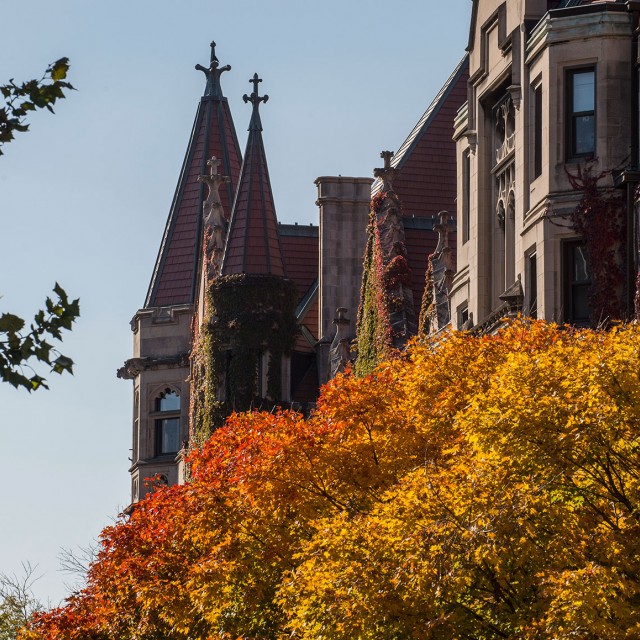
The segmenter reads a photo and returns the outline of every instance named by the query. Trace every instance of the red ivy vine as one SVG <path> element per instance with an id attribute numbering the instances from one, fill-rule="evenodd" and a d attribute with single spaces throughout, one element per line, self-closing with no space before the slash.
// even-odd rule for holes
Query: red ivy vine
<path id="1" fill-rule="evenodd" d="M 573 189 L 581 193 L 581 199 L 571 215 L 572 226 L 584 240 L 589 257 L 592 283 L 590 295 L 590 303 L 594 325 L 611 319 L 618 319 L 624 314 L 624 271 L 626 248 L 624 240 L 626 228 L 623 197 L 611 186 L 601 186 L 601 182 L 611 175 L 609 171 L 593 175 L 593 164 L 588 164 L 578 168 L 575 175 L 567 171 L 569 181 Z"/>
<path id="2" fill-rule="evenodd" d="M 383 254 L 378 217 L 386 200 L 391 200 L 394 207 L 399 211 L 401 207 L 400 201 L 393 191 L 383 191 L 372 198 L 367 231 L 367 243 L 365 251 L 361 292 L 357 324 L 357 344 L 358 356 L 355 369 L 357 375 L 365 375 L 373 370 L 380 361 L 394 356 L 397 352 L 394 342 L 396 336 L 390 321 L 392 313 L 402 310 L 404 299 L 401 293 L 401 286 L 411 284 L 411 272 L 406 257 L 406 249 L 402 246 L 393 246 L 397 254 L 389 260 Z"/>

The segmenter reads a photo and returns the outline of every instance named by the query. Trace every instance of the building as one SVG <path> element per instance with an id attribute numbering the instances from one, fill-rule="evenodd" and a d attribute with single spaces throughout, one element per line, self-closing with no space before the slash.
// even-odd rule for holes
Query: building
<path id="1" fill-rule="evenodd" d="M 458 207 L 457 269 L 449 295 L 453 327 L 491 330 L 503 315 L 521 311 L 534 317 L 580 325 L 600 324 L 614 318 L 632 317 L 637 269 L 636 228 L 633 200 L 637 178 L 638 157 L 637 2 L 575 0 L 506 2 L 498 0 L 474 0 L 468 46 L 470 73 L 467 101 L 455 117 L 458 169 Z"/>
<path id="2" fill-rule="evenodd" d="M 314 405 L 320 387 L 345 361 L 334 354 L 349 356 L 348 346 L 354 338 L 371 197 L 380 191 L 382 182 L 368 177 L 324 176 L 317 178 L 319 225 L 279 224 L 269 177 L 260 110 L 267 97 L 259 95 L 260 78 L 254 75 L 252 93 L 243 97 L 252 107 L 246 151 L 241 153 L 229 104 L 222 91 L 221 77 L 230 67 L 220 65 L 212 42 L 210 65 L 195 67 L 205 74 L 205 83 L 145 302 L 131 322 L 134 339 L 133 355 L 118 372 L 119 377 L 133 381 L 132 502 L 146 495 L 145 478 L 156 477 L 169 484 L 183 481 L 182 453 L 191 446 L 197 446 L 232 408 L 291 406 L 305 411 Z M 410 290 L 417 309 L 421 302 L 428 256 L 437 244 L 436 222 L 439 210 L 455 211 L 456 151 L 451 136 L 453 117 L 466 97 L 467 61 L 465 56 L 396 154 L 385 163 L 399 173 L 393 186 L 402 203 L 402 224 L 412 277 Z"/>

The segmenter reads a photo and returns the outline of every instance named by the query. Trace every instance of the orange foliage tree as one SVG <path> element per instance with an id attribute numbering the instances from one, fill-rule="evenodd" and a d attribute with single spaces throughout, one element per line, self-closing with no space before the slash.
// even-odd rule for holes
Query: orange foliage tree
<path id="1" fill-rule="evenodd" d="M 493 337 L 454 333 L 438 343 L 415 343 L 400 357 L 362 378 L 341 375 L 324 389 L 317 411 L 308 419 L 292 412 L 236 414 L 192 457 L 193 479 L 186 485 L 160 489 L 103 534 L 100 555 L 89 571 L 87 587 L 60 608 L 38 614 L 21 634 L 21 640 L 267 638 L 346 638 L 419 639 L 576 638 L 612 640 L 640 637 L 640 328 L 631 326 L 604 332 L 570 330 L 523 319 Z"/>

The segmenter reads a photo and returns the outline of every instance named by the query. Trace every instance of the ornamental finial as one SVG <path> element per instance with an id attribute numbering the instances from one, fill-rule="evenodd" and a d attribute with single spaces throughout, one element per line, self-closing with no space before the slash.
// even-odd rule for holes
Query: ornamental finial
<path id="1" fill-rule="evenodd" d="M 219 61 L 215 53 L 216 42 L 212 41 L 210 45 L 211 47 L 211 51 L 210 64 L 208 68 L 199 64 L 195 65 L 195 69 L 203 72 L 207 79 L 207 83 L 204 95 L 206 97 L 212 97 L 222 99 L 223 96 L 220 83 L 220 77 L 223 72 L 231 70 L 231 65 L 226 65 L 223 67 L 219 67 Z"/>
<path id="2" fill-rule="evenodd" d="M 258 109 L 261 102 L 267 103 L 269 95 L 259 96 L 258 93 L 258 84 L 263 81 L 255 72 L 251 80 L 248 81 L 254 85 L 253 91 L 249 97 L 246 93 L 243 96 L 244 103 L 251 102 L 253 106 L 253 111 L 251 120 L 249 130 L 262 130 Z"/>
<path id="3" fill-rule="evenodd" d="M 374 177 L 381 179 L 383 184 L 383 191 L 393 191 L 393 181 L 397 175 L 398 171 L 396 168 L 391 167 L 391 161 L 395 153 L 391 151 L 381 151 L 380 156 L 384 161 L 384 167 L 374 169 Z"/>

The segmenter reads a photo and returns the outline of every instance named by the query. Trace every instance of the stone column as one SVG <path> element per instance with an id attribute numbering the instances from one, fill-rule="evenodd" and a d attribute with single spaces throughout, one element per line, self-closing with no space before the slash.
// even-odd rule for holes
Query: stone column
<path id="1" fill-rule="evenodd" d="M 329 378 L 329 348 L 335 332 L 334 317 L 337 308 L 346 308 L 352 319 L 356 317 L 359 304 L 363 261 L 370 204 L 372 179 L 366 178 L 323 176 L 314 181 L 318 188 L 319 226 L 319 338 L 318 361 L 320 382 L 325 383 Z"/>

